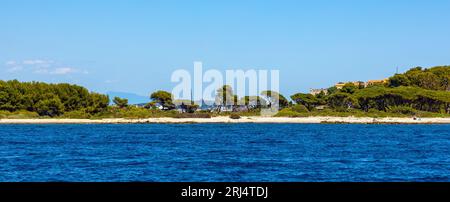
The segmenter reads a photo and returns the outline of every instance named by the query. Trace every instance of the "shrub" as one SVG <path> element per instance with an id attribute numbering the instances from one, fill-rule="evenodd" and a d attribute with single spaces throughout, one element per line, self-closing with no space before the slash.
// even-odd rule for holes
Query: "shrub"
<path id="1" fill-rule="evenodd" d="M 95 119 L 102 118 L 147 118 L 166 117 L 175 117 L 178 113 L 175 111 L 166 111 L 155 109 L 149 109 L 134 107 L 121 108 L 117 107 L 108 107 L 108 110 L 98 113 L 91 117 L 92 118 L 97 118 Z"/>
<path id="2" fill-rule="evenodd" d="M 335 110 L 333 111 L 338 112 L 349 112 L 350 109 L 343 107 L 337 107 L 333 109 Z"/>
<path id="3" fill-rule="evenodd" d="M 410 107 L 406 106 L 394 106 L 389 108 L 389 112 L 394 113 L 404 114 L 407 115 L 415 115 L 417 111 L 414 109 Z"/>
<path id="4" fill-rule="evenodd" d="M 236 114 L 231 114 L 229 117 L 232 119 L 239 119 L 242 117 L 240 115 Z"/>
<path id="5" fill-rule="evenodd" d="M 18 119 L 35 118 L 39 118 L 39 114 L 35 113 L 37 112 L 32 112 L 24 110 L 20 110 L 20 111 L 11 112 L 7 111 L 0 111 L 0 118 L 13 119 Z"/>
<path id="6" fill-rule="evenodd" d="M 372 108 L 371 107 L 368 111 L 368 113 L 382 113 L 382 112 L 376 109 Z"/>
<path id="7" fill-rule="evenodd" d="M 291 107 L 292 112 L 293 111 L 299 113 L 306 113 L 310 111 L 304 106 L 304 105 L 298 104 Z"/>
<path id="8" fill-rule="evenodd" d="M 88 113 L 84 110 L 78 110 L 74 111 L 66 112 L 60 117 L 62 118 L 79 119 L 87 119 L 91 118 L 91 114 Z"/>
<path id="9" fill-rule="evenodd" d="M 299 117 L 300 115 L 300 113 L 293 111 L 291 110 L 293 109 L 287 108 L 281 110 L 274 116 L 281 117 Z"/>
<path id="10" fill-rule="evenodd" d="M 60 99 L 58 98 L 51 98 L 53 99 L 48 99 L 39 101 L 35 106 L 36 107 L 36 111 L 39 115 L 44 116 L 48 116 L 52 117 L 60 115 L 64 112 L 64 106 Z"/>
<path id="11" fill-rule="evenodd" d="M 179 113 L 181 114 L 177 114 L 173 117 L 176 118 L 211 118 L 211 114 L 203 113 Z"/>

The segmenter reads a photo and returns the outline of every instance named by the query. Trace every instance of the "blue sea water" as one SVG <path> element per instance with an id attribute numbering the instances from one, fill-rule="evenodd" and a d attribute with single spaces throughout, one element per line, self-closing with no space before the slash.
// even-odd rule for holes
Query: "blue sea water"
<path id="1" fill-rule="evenodd" d="M 69 124 L 65 125 L 0 125 L 0 181 L 75 181 L 164 181 L 273 181 L 282 182 L 295 181 L 337 181 L 341 182 L 354 181 L 450 181 L 450 125 L 375 125 L 279 124 L 104 124 Z"/>

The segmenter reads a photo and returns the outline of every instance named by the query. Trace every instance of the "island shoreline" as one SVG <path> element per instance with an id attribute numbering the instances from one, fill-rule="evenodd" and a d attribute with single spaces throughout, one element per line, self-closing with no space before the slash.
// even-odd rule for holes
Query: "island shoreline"
<path id="1" fill-rule="evenodd" d="M 207 118 L 171 118 L 167 117 L 161 118 L 139 118 L 134 119 L 128 118 L 89 119 L 51 119 L 53 118 L 45 119 L 0 119 L 0 125 L 3 124 L 147 124 L 196 124 L 230 123 L 270 123 L 293 124 L 450 124 L 450 118 L 419 118 L 391 117 L 381 118 L 359 117 L 297 117 L 293 118 L 287 117 L 255 117 L 257 116 L 242 117 L 239 119 L 231 119 L 230 117 L 222 116 L 217 117 Z"/>

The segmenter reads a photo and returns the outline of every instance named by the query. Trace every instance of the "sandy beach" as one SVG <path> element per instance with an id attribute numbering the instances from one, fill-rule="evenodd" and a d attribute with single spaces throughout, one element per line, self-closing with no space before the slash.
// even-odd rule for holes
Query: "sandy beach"
<path id="1" fill-rule="evenodd" d="M 233 119 L 223 116 L 222 117 L 202 118 L 156 118 L 134 119 L 115 118 L 111 119 L 0 119 L 0 124 L 113 124 L 136 123 L 296 123 L 300 124 L 305 123 L 343 123 L 366 124 L 450 124 L 450 118 L 419 118 L 415 120 L 412 118 L 381 118 L 359 117 L 302 117 L 298 118 L 280 117 L 242 117 L 239 119 Z"/>

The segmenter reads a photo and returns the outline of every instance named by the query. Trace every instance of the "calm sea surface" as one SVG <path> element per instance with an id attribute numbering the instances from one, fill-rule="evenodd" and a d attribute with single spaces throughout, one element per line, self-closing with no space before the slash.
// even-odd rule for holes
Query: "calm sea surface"
<path id="1" fill-rule="evenodd" d="M 197 181 L 381 181 L 450 181 L 450 125 L 336 125 L 302 124 L 173 124 L 82 125 L 0 125 L 0 181 Z"/>

